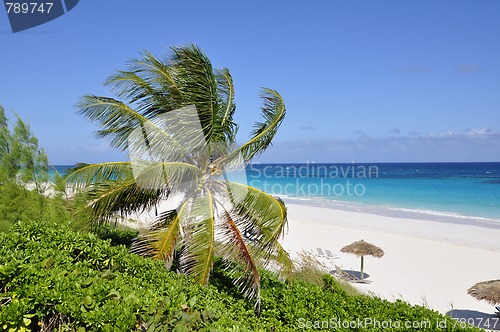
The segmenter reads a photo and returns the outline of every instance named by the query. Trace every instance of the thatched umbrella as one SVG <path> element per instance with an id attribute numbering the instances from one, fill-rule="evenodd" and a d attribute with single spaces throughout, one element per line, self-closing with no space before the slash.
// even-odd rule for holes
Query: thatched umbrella
<path id="1" fill-rule="evenodd" d="M 344 247 L 341 250 L 341 252 L 354 254 L 361 257 L 361 279 L 364 279 L 363 269 L 364 267 L 364 256 L 368 255 L 373 256 L 379 258 L 383 256 L 385 252 L 381 248 L 369 243 L 364 241 L 365 240 L 360 240 Z"/>
<path id="2" fill-rule="evenodd" d="M 489 303 L 493 305 L 500 303 L 500 280 L 489 280 L 491 281 L 486 281 L 478 283 L 470 288 L 468 290 L 468 294 L 474 297 L 479 300 L 484 300 Z"/>

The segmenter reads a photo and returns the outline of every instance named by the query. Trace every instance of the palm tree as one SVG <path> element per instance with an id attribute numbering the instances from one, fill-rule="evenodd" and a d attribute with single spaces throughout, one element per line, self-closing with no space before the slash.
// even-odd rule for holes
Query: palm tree
<path id="1" fill-rule="evenodd" d="M 284 204 L 280 199 L 245 184 L 229 181 L 227 170 L 244 166 L 269 146 L 285 115 L 284 101 L 275 90 L 263 89 L 262 121 L 256 123 L 250 139 L 241 146 L 235 146 L 237 126 L 233 121 L 235 111 L 233 82 L 228 69 L 214 70 L 209 59 L 197 46 L 190 45 L 185 47 L 175 47 L 165 62 L 146 52 L 141 59 L 132 61 L 128 70 L 120 71 L 105 83 L 115 91 L 116 99 L 91 95 L 84 96 L 79 104 L 79 113 L 101 126 L 96 136 L 110 140 L 112 146 L 129 153 L 131 161 L 94 164 L 81 167 L 68 177 L 68 181 L 86 192 L 90 199 L 87 207 L 92 221 L 98 225 L 117 217 L 154 208 L 161 202 L 176 197 L 181 197 L 175 209 L 161 213 L 147 234 L 141 237 L 132 248 L 135 252 L 163 260 L 169 268 L 175 256 L 181 270 L 203 285 L 208 283 L 215 256 L 221 256 L 229 265 L 235 283 L 247 297 L 256 299 L 256 310 L 260 311 L 260 279 L 258 267 L 270 267 L 287 275 L 293 267 L 288 255 L 278 241 L 284 233 L 287 223 L 287 212 Z"/>

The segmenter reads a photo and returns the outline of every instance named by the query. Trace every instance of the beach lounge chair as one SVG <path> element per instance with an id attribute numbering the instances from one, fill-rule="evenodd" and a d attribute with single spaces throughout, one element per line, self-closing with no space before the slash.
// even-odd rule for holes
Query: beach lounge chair
<path id="1" fill-rule="evenodd" d="M 337 259 L 341 257 L 337 255 L 333 255 L 331 251 L 329 250 L 325 250 L 325 251 L 327 258 L 332 259 Z"/>
<path id="2" fill-rule="evenodd" d="M 316 248 L 317 252 L 317 256 L 320 257 L 331 259 L 335 259 L 340 258 L 340 256 L 332 254 L 333 253 L 329 250 L 328 249 Z"/>
<path id="3" fill-rule="evenodd" d="M 325 255 L 322 249 L 320 248 L 316 248 L 317 252 L 318 252 L 318 256 L 320 257 L 324 257 Z"/>
<path id="4" fill-rule="evenodd" d="M 340 279 L 346 281 L 352 281 L 357 278 L 355 276 L 344 271 L 337 265 L 335 265 L 335 269 L 334 276 L 335 276 Z"/>
<path id="5" fill-rule="evenodd" d="M 367 284 L 372 282 L 370 281 L 365 279 L 361 279 L 354 275 L 343 270 L 337 265 L 335 265 L 335 270 L 336 268 L 334 275 L 335 276 L 339 279 L 349 282 L 356 283 L 365 283 Z"/>

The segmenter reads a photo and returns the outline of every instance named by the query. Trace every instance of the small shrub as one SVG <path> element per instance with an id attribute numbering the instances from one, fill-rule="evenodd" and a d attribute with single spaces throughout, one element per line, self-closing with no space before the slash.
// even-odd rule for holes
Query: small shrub
<path id="1" fill-rule="evenodd" d="M 93 232 L 101 239 L 105 240 L 110 239 L 112 245 L 123 245 L 129 249 L 132 244 L 133 240 L 139 235 L 138 231 L 133 229 L 127 228 L 123 226 L 114 226 L 107 224 L 105 224 L 100 226 Z"/>

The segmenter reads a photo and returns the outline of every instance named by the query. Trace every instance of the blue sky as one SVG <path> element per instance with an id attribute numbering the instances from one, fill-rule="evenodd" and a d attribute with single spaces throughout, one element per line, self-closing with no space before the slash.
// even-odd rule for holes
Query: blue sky
<path id="1" fill-rule="evenodd" d="M 170 46 L 196 43 L 207 53 L 215 67 L 226 67 L 231 70 L 235 84 L 237 108 L 236 121 L 240 123 L 239 142 L 246 140 L 254 122 L 259 119 L 259 88 L 263 86 L 279 90 L 287 104 L 287 116 L 275 140 L 275 144 L 258 160 L 264 162 L 312 162 L 500 161 L 500 2 L 496 0 L 338 1 L 237 2 L 233 1 L 82 0 L 72 11 L 57 19 L 41 26 L 15 34 L 11 32 L 6 13 L 0 8 L 0 102 L 7 111 L 13 110 L 30 123 L 53 164 L 65 164 L 126 159 L 125 155 L 109 147 L 106 142 L 93 137 L 95 126 L 76 114 L 75 104 L 83 94 L 112 95 L 102 84 L 106 78 L 145 50 L 160 56 L 166 54 Z"/>

